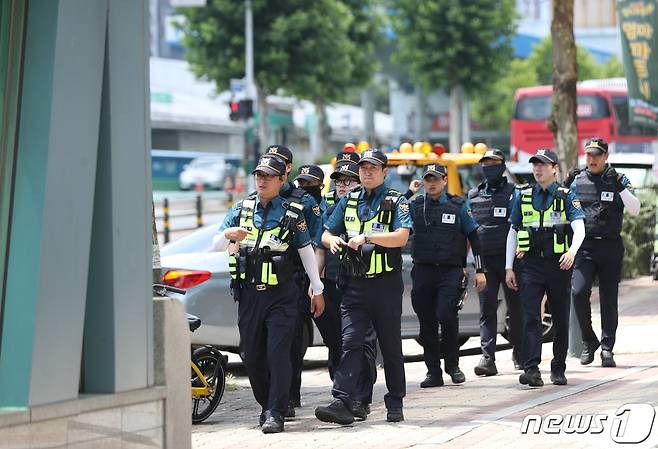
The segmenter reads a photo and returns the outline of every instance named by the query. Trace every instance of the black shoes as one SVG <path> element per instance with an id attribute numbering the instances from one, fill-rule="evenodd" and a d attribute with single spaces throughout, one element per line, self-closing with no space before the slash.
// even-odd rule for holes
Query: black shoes
<path id="1" fill-rule="evenodd" d="M 292 401 L 288 403 L 288 406 L 286 411 L 284 415 L 285 418 L 294 418 L 295 416 L 295 407 L 293 402 Z"/>
<path id="2" fill-rule="evenodd" d="M 426 378 L 420 383 L 420 387 L 423 388 L 427 388 L 443 386 L 444 382 L 441 374 L 436 375 L 434 374 L 427 374 Z"/>
<path id="3" fill-rule="evenodd" d="M 616 363 L 614 360 L 613 354 L 611 351 L 607 350 L 602 350 L 601 353 L 601 366 L 604 367 L 616 367 Z"/>
<path id="4" fill-rule="evenodd" d="M 598 339 L 593 341 L 582 341 L 582 349 L 580 361 L 581 365 L 587 365 L 591 363 L 594 359 L 594 355 L 596 351 L 600 346 Z"/>
<path id="5" fill-rule="evenodd" d="M 259 426 L 262 427 L 266 420 L 266 418 L 265 411 L 263 410 L 260 415 L 259 418 Z"/>
<path id="6" fill-rule="evenodd" d="M 358 401 L 354 401 L 352 405 L 352 413 L 355 419 L 362 421 L 366 420 L 368 415 L 370 412 L 369 404 Z"/>
<path id="7" fill-rule="evenodd" d="M 474 369 L 475 374 L 478 376 L 495 376 L 498 372 L 494 361 L 483 356 L 480 360 L 478 364 Z"/>
<path id="8" fill-rule="evenodd" d="M 557 373 L 551 372 L 550 380 L 554 385 L 558 385 L 562 386 L 563 385 L 567 385 L 567 379 L 564 373 Z"/>
<path id="9" fill-rule="evenodd" d="M 335 399 L 332 403 L 325 407 L 317 407 L 315 410 L 315 417 L 321 421 L 340 424 L 343 425 L 348 425 L 353 423 L 355 419 L 353 414 L 340 399 Z"/>
<path id="10" fill-rule="evenodd" d="M 387 419 L 386 417 L 387 422 L 399 422 L 404 421 L 404 417 L 402 407 L 398 407 L 394 408 L 391 408 L 387 409 Z"/>
<path id="11" fill-rule="evenodd" d="M 522 373 L 519 377 L 520 384 L 524 385 L 528 385 L 534 387 L 543 387 L 544 383 L 538 370 L 533 370 Z"/>
<path id="12" fill-rule="evenodd" d="M 266 411 L 264 415 L 265 419 L 261 429 L 264 434 L 279 433 L 284 431 L 284 421 L 282 417 L 274 415 L 270 411 Z"/>
<path id="13" fill-rule="evenodd" d="M 446 368 L 446 373 L 450 375 L 451 379 L 454 384 L 459 384 L 464 382 L 465 380 L 465 376 L 458 366 L 450 368 Z"/>

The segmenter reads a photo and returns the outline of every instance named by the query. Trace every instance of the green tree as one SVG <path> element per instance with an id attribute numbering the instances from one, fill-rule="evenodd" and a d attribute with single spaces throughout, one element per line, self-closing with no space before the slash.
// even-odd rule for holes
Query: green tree
<path id="1" fill-rule="evenodd" d="M 368 8 L 371 2 L 357 2 L 353 0 L 316 0 L 312 2 L 301 0 L 252 0 L 253 20 L 254 75 L 257 88 L 259 113 L 261 117 L 267 117 L 268 109 L 265 96 L 280 90 L 324 104 L 335 99 L 348 87 L 362 83 L 367 72 L 361 73 L 355 69 L 366 60 L 373 47 L 367 43 L 368 23 L 355 25 L 355 18 L 371 17 Z M 196 75 L 215 82 L 218 91 L 226 90 L 230 79 L 244 77 L 245 57 L 244 20 L 245 6 L 244 1 L 228 0 L 209 0 L 204 8 L 179 8 L 186 19 L 180 27 L 184 34 L 183 43 L 187 50 L 186 57 Z M 267 144 L 267 120 L 261 120 L 259 132 L 263 144 Z M 355 8 L 357 4 L 366 5 L 361 9 Z M 370 38 L 375 43 L 374 32 Z"/>
<path id="2" fill-rule="evenodd" d="M 450 91 L 451 101 L 450 148 L 454 151 L 460 141 L 461 91 L 472 97 L 485 91 L 505 72 L 512 57 L 511 38 L 514 33 L 514 0 L 471 0 L 467 2 L 462 0 L 389 0 L 393 12 L 392 23 L 397 36 L 399 47 L 396 58 L 399 63 L 406 64 L 413 79 L 427 91 L 445 88 Z"/>
<path id="3" fill-rule="evenodd" d="M 623 68 L 616 57 L 613 56 L 609 61 L 604 64 L 598 64 L 590 52 L 582 46 L 576 45 L 576 59 L 578 70 L 578 80 L 606 78 L 618 76 L 623 76 Z M 552 82 L 552 44 L 550 36 L 543 39 L 537 44 L 533 46 L 533 50 L 529 57 L 530 63 L 535 70 L 537 74 L 539 85 L 550 85 Z"/>
<path id="4" fill-rule="evenodd" d="M 513 59 L 506 75 L 498 79 L 488 91 L 484 94 L 476 96 L 471 102 L 473 118 L 482 128 L 490 130 L 508 131 L 512 117 L 513 109 L 514 94 L 518 88 L 534 86 L 538 84 L 536 72 L 528 59 Z"/>

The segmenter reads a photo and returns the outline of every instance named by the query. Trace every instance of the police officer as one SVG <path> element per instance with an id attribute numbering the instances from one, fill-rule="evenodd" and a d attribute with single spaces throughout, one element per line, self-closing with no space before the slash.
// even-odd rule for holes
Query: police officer
<path id="1" fill-rule="evenodd" d="M 229 257 L 229 266 L 234 288 L 239 292 L 238 323 L 245 365 L 255 398 L 262 408 L 259 422 L 264 433 L 274 433 L 284 431 L 283 415 L 288 406 L 291 375 L 290 348 L 295 330 L 298 297 L 293 286 L 293 253 L 297 254 L 311 280 L 314 297 L 305 304 L 314 315 L 320 316 L 324 310 L 323 286 L 319 278 L 313 248 L 301 204 L 287 201 L 278 194 L 286 179 L 285 165 L 278 157 L 262 157 L 253 173 L 255 177 L 256 192 L 232 208 L 227 215 L 214 240 L 215 249 L 225 251 L 230 241 L 238 243 L 238 251 Z"/>
<path id="2" fill-rule="evenodd" d="M 521 308 L 518 292 L 507 287 L 505 283 L 505 261 L 506 239 L 510 227 L 509 222 L 510 201 L 516 184 L 508 181 L 504 174 L 506 168 L 504 155 L 501 150 L 493 148 L 485 152 L 480 161 L 485 181 L 470 191 L 468 196 L 472 210 L 473 217 L 479 226 L 477 230 L 481 246 L 482 263 L 486 271 L 486 288 L 479 294 L 480 308 L 480 332 L 482 356 L 478 364 L 474 369 L 476 376 L 491 376 L 498 373 L 495 360 L 497 329 L 497 313 L 499 288 L 502 283 L 509 316 L 508 337 L 513 346 L 512 357 L 515 369 L 522 369 L 521 342 L 522 321 Z"/>
<path id="3" fill-rule="evenodd" d="M 340 165 L 347 162 L 351 162 L 358 163 L 360 156 L 359 154 L 353 151 L 343 151 L 336 154 L 335 165 L 336 171 Z M 335 188 L 328 191 L 324 196 L 324 200 L 328 208 L 329 206 L 335 205 L 338 199 L 336 193 L 337 189 Z M 346 143 L 344 147 L 345 149 L 349 149 L 356 146 L 351 143 Z M 323 231 L 322 227 L 320 230 L 320 238 Z M 357 174 L 357 182 L 358 180 L 358 172 Z"/>
<path id="4" fill-rule="evenodd" d="M 290 388 L 290 403 L 284 417 L 295 417 L 295 407 L 301 406 L 301 384 L 303 364 L 304 346 L 303 337 L 305 324 L 308 316 L 307 301 L 308 280 L 304 273 L 298 258 L 294 258 L 296 292 L 298 296 L 298 313 L 295 336 L 291 347 L 292 373 L 292 380 Z M 289 201 L 302 204 L 304 216 L 311 236 L 315 237 L 320 227 L 320 218 L 321 212 L 318 201 L 304 189 L 300 188 L 292 182 L 285 182 L 281 188 L 280 195 L 285 199 Z M 286 176 L 289 176 L 292 170 L 293 154 L 289 148 L 281 145 L 270 145 L 266 151 L 266 155 L 276 156 L 286 163 Z"/>
<path id="5" fill-rule="evenodd" d="M 512 266 L 517 251 L 523 254 L 520 263 L 520 296 L 524 314 L 523 352 L 524 356 L 524 373 L 518 378 L 521 384 L 537 387 L 544 385 L 539 369 L 541 358 L 542 338 L 541 307 L 543 296 L 547 294 L 551 310 L 555 335 L 553 342 L 553 358 L 551 364 L 551 382 L 556 385 L 567 385 L 565 374 L 568 343 L 569 309 L 571 270 L 575 256 L 585 236 L 584 213 L 574 193 L 558 185 L 556 178 L 558 159 L 556 153 L 548 149 L 539 149 L 530 159 L 536 184 L 532 186 L 523 185 L 514 190 L 509 221 L 511 225 L 507 239 L 506 262 L 506 282 L 509 288 L 518 289 L 517 278 Z"/>
<path id="6" fill-rule="evenodd" d="M 412 225 L 407 201 L 397 192 L 389 188 L 384 182 L 387 171 L 387 156 L 379 150 L 366 150 L 358 163 L 361 187 L 352 191 L 338 203 L 333 213 L 324 226 L 323 243 L 332 253 L 336 253 L 342 248 L 347 247 L 343 260 L 350 269 L 350 276 L 344 288 L 341 307 L 342 321 L 342 357 L 334 376 L 333 396 L 335 400 L 326 407 L 318 407 L 315 411 L 316 417 L 322 421 L 350 425 L 354 420 L 354 411 L 357 406 L 355 393 L 358 375 L 363 368 L 363 351 L 366 332 L 371 323 L 376 331 L 382 353 L 388 392 L 384 398 L 387 409 L 387 422 L 398 422 L 404 419 L 402 407 L 405 394 L 405 378 L 401 339 L 401 321 L 403 285 L 401 270 L 402 261 L 401 248 L 406 244 Z M 347 233 L 347 242 L 339 236 Z"/>
<path id="7" fill-rule="evenodd" d="M 602 346 L 601 357 L 603 367 L 616 367 L 613 355 L 613 350 L 618 320 L 618 285 L 621 275 L 624 250 L 624 245 L 620 235 L 623 222 L 623 214 L 625 207 L 633 215 L 639 214 L 640 204 L 627 177 L 607 164 L 608 152 L 607 142 L 600 138 L 592 138 L 586 142 L 585 149 L 587 167 L 575 177 L 575 181 L 571 186 L 573 192 L 578 196 L 585 214 L 586 237 L 575 259 L 572 281 L 572 294 L 575 309 L 583 338 L 580 364 L 587 365 L 593 361 L 596 348 Z M 592 328 L 590 298 L 592 285 L 595 275 L 599 280 L 601 323 L 602 330 L 600 344 Z"/>
<path id="8" fill-rule="evenodd" d="M 458 305 L 467 252 L 467 237 L 472 247 L 476 268 L 475 284 L 478 292 L 484 288 L 486 281 L 480 256 L 480 244 L 476 230 L 478 226 L 472 217 L 468 202 L 447 192 L 447 171 L 445 166 L 432 163 L 424 166 L 423 180 L 424 194 L 416 196 L 411 205 L 411 214 L 413 221 L 413 234 L 412 249 L 413 267 L 411 275 L 413 284 L 411 295 L 412 305 L 420 323 L 419 337 L 424 350 L 424 358 L 428 370 L 426 378 L 419 385 L 424 388 L 444 385 L 440 363 L 440 352 L 443 352 L 445 370 L 455 384 L 465 382 L 465 376 L 459 367 L 458 350 Z M 437 331 L 441 324 L 441 338 Z"/>
<path id="9" fill-rule="evenodd" d="M 321 232 L 317 237 L 316 255 L 321 276 L 324 270 L 323 283 L 326 287 L 324 292 L 326 308 L 324 314 L 314 320 L 322 336 L 329 353 L 328 364 L 331 379 L 334 380 L 334 373 L 340 361 L 342 347 L 340 306 L 342 301 L 341 287 L 344 287 L 346 274 L 341 267 L 339 254 L 333 254 L 324 247 L 321 241 Z M 370 411 L 369 405 L 372 401 L 373 386 L 377 378 L 376 359 L 377 354 L 376 343 L 376 334 L 371 324 L 366 331 L 364 350 L 364 363 L 357 384 L 355 392 L 355 400 L 364 406 L 353 408 L 355 419 L 365 420 Z M 338 202 L 352 190 L 359 186 L 358 164 L 350 159 L 341 159 L 339 153 L 334 171 L 331 175 L 335 185 L 334 202 L 323 212 L 322 222 L 323 226 L 332 214 Z"/>

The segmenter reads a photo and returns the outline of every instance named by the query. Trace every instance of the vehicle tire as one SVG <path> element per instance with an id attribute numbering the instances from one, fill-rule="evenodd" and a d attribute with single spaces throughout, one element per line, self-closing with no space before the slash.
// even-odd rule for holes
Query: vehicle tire
<path id="1" fill-rule="evenodd" d="M 655 280 L 653 281 L 658 280 L 658 265 L 654 270 L 652 274 L 652 279 Z"/>
<path id="2" fill-rule="evenodd" d="M 197 366 L 206 379 L 210 386 L 211 392 L 207 397 L 192 398 L 192 420 L 193 424 L 199 423 L 210 417 L 220 403 L 224 393 L 226 381 L 226 372 L 227 368 L 225 358 L 217 351 L 204 346 L 195 350 L 192 355 L 192 360 Z M 199 387 L 203 384 L 196 374 L 194 370 L 191 370 L 191 385 L 195 387 Z"/>

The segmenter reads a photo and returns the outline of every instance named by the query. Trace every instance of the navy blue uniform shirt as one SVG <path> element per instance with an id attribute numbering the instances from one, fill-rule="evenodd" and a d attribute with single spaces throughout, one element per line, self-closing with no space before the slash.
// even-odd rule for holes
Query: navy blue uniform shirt
<path id="1" fill-rule="evenodd" d="M 473 219 L 470 206 L 470 201 L 466 198 L 460 209 L 459 214 L 461 231 L 463 235 L 467 236 L 479 227 L 475 220 Z M 444 204 L 449 200 L 445 189 L 438 198 L 437 200 L 433 200 L 424 194 L 421 197 L 425 196 L 425 201 L 427 201 L 428 205 L 432 203 Z M 411 217 L 414 222 L 417 219 L 422 219 L 422 217 L 415 217 L 415 207 L 411 206 Z"/>
<path id="2" fill-rule="evenodd" d="M 630 182 L 626 175 L 622 174 L 620 175 L 622 176 L 621 181 L 622 185 L 628 189 L 632 194 L 636 194 Z M 619 196 L 615 194 L 614 200 L 617 204 L 617 206 L 623 210 L 624 206 L 623 202 Z M 571 185 L 571 190 L 577 197 L 577 183 L 574 181 Z M 588 175 L 594 178 L 602 176 L 603 172 L 599 174 L 593 174 L 589 172 L 589 169 L 587 169 Z M 608 163 L 605 167 L 607 168 Z"/>
<path id="3" fill-rule="evenodd" d="M 368 197 L 365 188 L 360 188 L 359 197 L 357 208 L 357 213 L 361 221 L 368 221 L 374 218 L 378 211 L 380 205 L 390 188 L 384 183 L 373 190 Z M 345 210 L 350 193 L 340 200 L 333 212 L 324 225 L 324 228 L 334 235 L 338 236 L 346 232 L 344 221 Z M 402 227 L 411 229 L 413 226 L 409 211 L 409 205 L 405 197 L 401 196 L 394 210 L 391 228 L 392 232 Z"/>
<path id="4" fill-rule="evenodd" d="M 546 210 L 551 204 L 555 198 L 555 194 L 559 186 L 558 182 L 553 182 L 543 193 L 539 184 L 533 185 L 533 207 L 537 210 Z M 565 201 L 565 210 L 567 219 L 571 222 L 580 219 L 585 219 L 585 214 L 573 190 L 570 190 Z M 522 226 L 521 203 L 521 194 L 522 190 L 517 188 L 513 194 L 509 221 L 517 230 Z"/>
<path id="5" fill-rule="evenodd" d="M 301 199 L 301 203 L 304 207 L 303 212 L 310 235 L 314 237 L 317 233 L 321 226 L 320 220 L 321 212 L 320 207 L 314 198 L 309 193 L 304 193 Z M 286 198 L 288 194 L 294 187 L 290 182 L 286 182 L 280 189 L 280 195 Z"/>
<path id="6" fill-rule="evenodd" d="M 261 203 L 259 198 L 256 196 L 256 205 L 254 211 L 254 226 L 259 229 L 263 228 L 263 219 L 266 215 L 264 226 L 266 228 L 272 228 L 277 226 L 285 213 L 284 200 L 280 195 L 274 198 L 265 206 Z M 293 246 L 296 248 L 302 248 L 312 243 L 307 224 L 303 215 L 300 215 L 293 233 Z M 240 209 L 241 201 L 230 209 L 223 222 L 219 227 L 218 232 L 222 232 L 227 228 L 239 226 L 240 218 Z"/>

